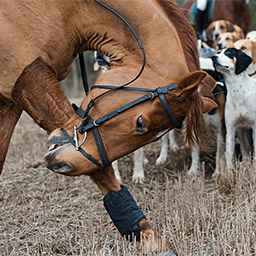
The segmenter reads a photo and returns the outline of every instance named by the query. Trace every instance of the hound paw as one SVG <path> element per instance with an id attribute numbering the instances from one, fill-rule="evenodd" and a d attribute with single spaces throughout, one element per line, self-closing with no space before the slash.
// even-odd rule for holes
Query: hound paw
<path id="1" fill-rule="evenodd" d="M 163 164 L 166 163 L 167 159 L 167 157 L 163 156 L 160 155 L 157 159 L 156 161 L 156 165 L 158 166 Z"/>
<path id="2" fill-rule="evenodd" d="M 140 175 L 136 174 L 137 175 L 133 175 L 132 180 L 135 184 L 143 184 L 145 179 L 145 176 L 144 175 Z"/>
<path id="3" fill-rule="evenodd" d="M 177 152 L 183 148 L 181 147 L 180 146 L 176 144 L 172 144 L 171 146 L 170 144 L 170 150 L 173 152 Z"/>
<path id="4" fill-rule="evenodd" d="M 188 172 L 187 173 L 188 176 L 200 176 L 200 172 L 198 168 L 194 169 L 195 168 L 190 168 Z"/>
<path id="5" fill-rule="evenodd" d="M 144 158 L 144 163 L 145 165 L 149 163 L 149 161 L 145 156 Z"/>

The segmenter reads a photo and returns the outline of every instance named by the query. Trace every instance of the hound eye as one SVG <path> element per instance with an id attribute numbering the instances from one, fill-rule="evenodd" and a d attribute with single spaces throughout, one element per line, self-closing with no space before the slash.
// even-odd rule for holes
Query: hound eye
<path id="1" fill-rule="evenodd" d="M 136 129 L 137 133 L 141 135 L 145 133 L 147 131 L 143 116 L 139 116 L 137 119 L 136 124 Z"/>
<path id="2" fill-rule="evenodd" d="M 222 25 L 220 25 L 220 29 L 223 30 L 224 28 L 224 26 Z"/>

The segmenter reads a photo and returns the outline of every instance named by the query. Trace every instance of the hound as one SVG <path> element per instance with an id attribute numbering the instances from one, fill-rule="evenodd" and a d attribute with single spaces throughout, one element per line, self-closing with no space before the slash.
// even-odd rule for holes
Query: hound
<path id="1" fill-rule="evenodd" d="M 243 38 L 241 36 L 239 33 L 235 32 L 226 32 L 221 34 L 220 33 L 219 39 L 217 45 L 217 49 L 220 50 L 226 48 L 230 48 L 234 47 L 235 42 Z"/>
<path id="2" fill-rule="evenodd" d="M 235 134 L 237 129 L 243 127 L 248 128 L 252 128 L 253 132 L 254 148 L 254 152 L 256 152 L 256 145 L 255 141 L 256 137 L 256 107 L 255 103 L 256 99 L 256 80 L 251 77 L 246 71 L 252 62 L 252 58 L 241 50 L 230 48 L 223 50 L 212 58 L 217 71 L 223 74 L 227 88 L 228 94 L 227 94 L 225 110 L 226 134 L 226 150 L 225 155 L 227 169 L 233 169 L 234 166 L 233 159 L 235 147 Z M 256 160 L 256 154 L 254 154 L 254 160 Z"/>
<path id="3" fill-rule="evenodd" d="M 252 59 L 252 64 L 248 67 L 247 71 L 250 76 L 254 78 L 256 78 L 256 41 L 251 40 L 247 39 L 245 39 L 237 41 L 234 45 L 235 48 L 241 50 L 251 57 Z"/>
<path id="4" fill-rule="evenodd" d="M 236 34 L 239 38 L 244 38 L 244 34 L 242 29 L 237 25 L 232 24 L 230 21 L 224 20 L 219 20 L 212 22 L 208 27 L 206 31 L 207 39 L 207 41 L 209 45 L 210 46 L 216 49 L 217 49 L 217 45 L 220 38 L 220 35 L 227 32 L 231 32 Z"/>
<path id="5" fill-rule="evenodd" d="M 248 32 L 246 36 L 246 39 L 253 40 L 251 41 L 256 41 L 256 31 L 250 31 L 252 32 Z"/>

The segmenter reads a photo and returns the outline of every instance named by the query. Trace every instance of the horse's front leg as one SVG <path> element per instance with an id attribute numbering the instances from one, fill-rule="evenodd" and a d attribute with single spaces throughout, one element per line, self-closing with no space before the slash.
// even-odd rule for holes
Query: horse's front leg
<path id="1" fill-rule="evenodd" d="M 70 118 L 74 112 L 71 105 L 68 100 L 65 96 L 60 87 L 56 74 L 52 68 L 44 62 L 42 58 L 37 58 L 34 62 L 27 66 L 16 82 L 14 89 L 12 93 L 12 97 L 16 103 L 30 115 L 34 120 L 41 127 L 49 132 L 59 127 L 62 127 Z"/>
<path id="2" fill-rule="evenodd" d="M 1 174 L 5 160 L 9 145 L 11 137 L 12 137 L 13 131 L 15 127 L 17 122 L 19 119 L 22 112 L 22 111 L 19 106 L 18 106 L 14 103 L 8 100 L 2 99 L 0 96 L 0 174 Z"/>
<path id="3" fill-rule="evenodd" d="M 152 251 L 157 250 L 162 251 L 167 249 L 166 244 L 162 241 L 159 238 L 141 209 L 138 206 L 135 200 L 132 195 L 129 191 L 128 188 L 120 184 L 120 183 L 116 178 L 113 170 L 111 166 L 103 171 L 98 171 L 89 177 L 93 178 L 92 179 L 98 186 L 104 194 L 104 206 L 111 218 L 114 224 L 123 237 L 131 241 L 135 239 L 140 242 L 144 250 Z M 166 254 L 167 256 L 174 254 Z"/>

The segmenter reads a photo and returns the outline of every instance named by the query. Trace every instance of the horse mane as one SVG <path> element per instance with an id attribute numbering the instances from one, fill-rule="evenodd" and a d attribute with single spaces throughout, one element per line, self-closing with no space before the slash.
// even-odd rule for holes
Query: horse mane
<path id="1" fill-rule="evenodd" d="M 197 44 L 196 39 L 195 32 L 193 28 L 189 23 L 189 22 L 182 9 L 179 7 L 177 5 L 173 0 L 157 0 L 159 4 L 162 8 L 168 17 L 171 22 L 175 27 L 181 40 L 184 53 L 188 67 L 190 72 L 201 69 L 200 68 L 199 63 L 199 59 L 197 49 Z"/>
<path id="2" fill-rule="evenodd" d="M 196 38 L 195 32 L 193 28 L 190 24 L 183 10 L 177 6 L 177 4 L 172 0 L 157 0 L 159 4 L 162 8 L 168 17 L 171 22 L 175 27 L 180 38 L 188 68 L 190 72 L 200 69 Z M 199 143 L 199 136 L 201 132 L 203 127 L 202 112 L 202 102 L 199 96 L 198 90 L 192 95 L 193 99 L 189 112 L 187 116 L 186 135 L 186 142 L 190 145 L 195 143 Z"/>

